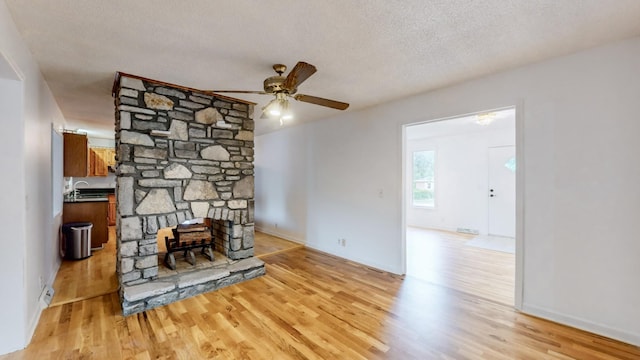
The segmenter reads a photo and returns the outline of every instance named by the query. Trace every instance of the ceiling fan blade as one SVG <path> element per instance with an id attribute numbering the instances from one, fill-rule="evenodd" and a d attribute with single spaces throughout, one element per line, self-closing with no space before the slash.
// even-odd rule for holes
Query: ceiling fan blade
<path id="1" fill-rule="evenodd" d="M 337 101 L 318 97 L 307 95 L 301 94 L 297 94 L 293 97 L 299 101 L 315 104 L 340 110 L 344 110 L 348 108 L 350 104 L 346 103 Z"/>
<path id="2" fill-rule="evenodd" d="M 303 82 L 317 71 L 315 66 L 305 62 L 299 61 L 287 76 L 283 84 L 283 87 L 291 92 L 299 86 Z"/>
<path id="3" fill-rule="evenodd" d="M 208 90 L 215 93 L 237 93 L 256 94 L 269 94 L 264 91 L 255 91 L 237 90 Z"/>

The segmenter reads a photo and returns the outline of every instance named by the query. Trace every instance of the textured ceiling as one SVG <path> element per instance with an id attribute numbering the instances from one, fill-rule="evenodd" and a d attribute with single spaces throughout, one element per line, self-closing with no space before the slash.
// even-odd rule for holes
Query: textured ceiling
<path id="1" fill-rule="evenodd" d="M 359 1 L 245 0 L 226 1 L 80 0 L 5 0 L 15 21 L 35 58 L 66 118 L 73 124 L 86 122 L 88 126 L 112 128 L 114 111 L 111 87 L 115 72 L 119 71 L 199 89 L 227 89 L 262 90 L 262 80 L 274 74 L 270 65 L 282 62 L 291 68 L 299 59 L 317 65 L 318 72 L 300 86 L 300 93 L 349 102 L 351 111 L 438 88 L 502 70 L 581 50 L 608 42 L 640 35 L 640 1 L 636 0 L 485 0 L 479 1 L 457 0 L 363 0 Z M 335 115 L 340 111 L 294 101 L 295 123 L 317 120 Z M 257 111 L 271 99 L 267 96 L 238 94 L 233 96 L 258 103 Z M 257 119 L 257 134 L 279 129 L 278 123 Z"/>

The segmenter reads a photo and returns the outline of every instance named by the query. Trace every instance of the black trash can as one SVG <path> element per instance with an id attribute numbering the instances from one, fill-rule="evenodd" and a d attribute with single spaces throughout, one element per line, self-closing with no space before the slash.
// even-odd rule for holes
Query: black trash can
<path id="1" fill-rule="evenodd" d="M 77 260 L 86 258 L 91 256 L 91 231 L 93 224 L 89 222 L 77 222 L 73 223 L 67 223 L 62 225 L 63 241 L 63 258 L 70 260 Z"/>

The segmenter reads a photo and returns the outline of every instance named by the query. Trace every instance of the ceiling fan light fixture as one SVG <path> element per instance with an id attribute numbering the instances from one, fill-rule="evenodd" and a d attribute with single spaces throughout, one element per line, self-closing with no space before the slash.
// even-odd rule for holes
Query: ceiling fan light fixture
<path id="1" fill-rule="evenodd" d="M 293 114 L 290 109 L 289 106 L 289 102 L 287 98 L 286 97 L 282 97 L 277 101 L 279 101 L 281 110 L 281 115 L 280 113 L 281 120 L 290 120 L 293 118 Z"/>
<path id="2" fill-rule="evenodd" d="M 489 113 L 485 113 L 477 114 L 475 120 L 476 124 L 483 126 L 487 126 L 493 122 L 496 118 L 496 113 L 494 112 L 487 112 Z"/>
<path id="3" fill-rule="evenodd" d="M 280 112 L 279 106 L 275 105 L 271 107 L 268 112 L 269 114 L 270 115 L 276 117 L 281 115 L 281 110 Z"/>
<path id="4" fill-rule="evenodd" d="M 276 99 L 275 99 L 270 102 L 263 108 L 263 112 L 271 118 L 275 118 L 279 117 L 282 113 L 282 106 L 281 102 Z"/>

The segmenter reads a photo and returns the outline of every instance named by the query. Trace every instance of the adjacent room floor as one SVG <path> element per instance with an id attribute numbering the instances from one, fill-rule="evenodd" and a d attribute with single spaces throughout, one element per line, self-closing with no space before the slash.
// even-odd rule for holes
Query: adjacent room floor
<path id="1" fill-rule="evenodd" d="M 412 227 L 408 227 L 406 234 L 407 258 L 407 275 L 432 283 L 481 297 L 490 300 L 513 306 L 514 302 L 515 266 L 515 254 L 485 249 L 466 244 L 476 236 L 452 232 Z"/>

